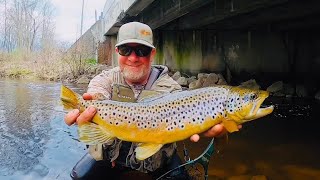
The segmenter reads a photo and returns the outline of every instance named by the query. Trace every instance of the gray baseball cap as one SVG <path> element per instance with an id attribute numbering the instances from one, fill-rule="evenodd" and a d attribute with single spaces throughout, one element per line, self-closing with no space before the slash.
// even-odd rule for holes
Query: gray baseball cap
<path id="1" fill-rule="evenodd" d="M 121 26 L 118 32 L 118 37 L 116 47 L 124 44 L 131 43 L 137 43 L 142 44 L 148 46 L 152 48 L 156 48 L 153 45 L 153 36 L 151 28 L 147 25 L 139 22 L 129 22 L 131 23 L 127 23 Z"/>

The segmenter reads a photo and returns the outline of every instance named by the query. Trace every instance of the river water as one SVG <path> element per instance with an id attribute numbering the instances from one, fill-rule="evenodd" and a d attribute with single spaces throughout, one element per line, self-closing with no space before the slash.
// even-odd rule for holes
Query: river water
<path id="1" fill-rule="evenodd" d="M 72 168 L 86 151 L 85 145 L 77 141 L 76 126 L 66 126 L 63 120 L 64 112 L 59 102 L 60 83 L 56 83 L 37 81 L 0 79 L 0 179 L 70 179 L 69 174 Z M 273 179 L 320 179 L 320 142 L 319 120 L 320 105 L 317 101 L 302 99 L 282 99 L 270 98 L 267 103 L 274 104 L 276 108 L 273 115 L 245 124 L 240 132 L 229 135 L 228 143 L 222 140 L 216 145 L 216 152 L 210 162 L 209 179 L 249 179 L 253 177 Z M 209 139 L 203 138 L 196 144 L 186 141 L 186 145 L 192 157 L 199 155 L 207 145 Z M 84 92 L 85 87 L 68 84 L 72 89 L 81 94 Z M 182 151 L 181 142 L 178 151 Z"/>

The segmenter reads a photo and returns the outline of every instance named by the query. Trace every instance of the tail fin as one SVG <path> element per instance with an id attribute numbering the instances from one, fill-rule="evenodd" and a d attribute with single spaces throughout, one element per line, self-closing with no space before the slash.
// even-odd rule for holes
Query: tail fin
<path id="1" fill-rule="evenodd" d="M 62 104 L 66 110 L 75 109 L 79 109 L 79 100 L 81 97 L 81 96 L 70 89 L 63 85 L 61 87 L 61 93 L 60 97 Z"/>

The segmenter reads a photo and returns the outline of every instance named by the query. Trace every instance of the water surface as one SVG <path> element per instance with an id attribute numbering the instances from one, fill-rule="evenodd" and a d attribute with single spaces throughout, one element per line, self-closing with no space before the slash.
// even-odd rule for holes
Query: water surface
<path id="1" fill-rule="evenodd" d="M 73 166 L 85 152 L 85 146 L 77 141 L 76 127 L 72 126 L 70 127 L 66 126 L 63 120 L 64 113 L 59 103 L 60 87 L 60 83 L 51 83 L 38 81 L 16 80 L 1 79 L 0 82 L 0 172 L 0 179 L 70 179 L 69 174 Z"/>

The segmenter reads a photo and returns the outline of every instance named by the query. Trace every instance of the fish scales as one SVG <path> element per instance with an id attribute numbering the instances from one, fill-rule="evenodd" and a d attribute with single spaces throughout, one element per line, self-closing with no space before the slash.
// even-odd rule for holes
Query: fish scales
<path id="1" fill-rule="evenodd" d="M 98 114 L 105 122 L 104 124 L 109 130 L 114 131 L 115 136 L 124 140 L 134 142 L 140 142 L 142 137 L 145 142 L 155 142 L 155 138 L 157 143 L 168 143 L 171 136 L 180 137 L 178 140 L 182 140 L 189 132 L 195 133 L 202 130 L 207 129 L 217 123 L 211 120 L 225 115 L 225 110 L 224 105 L 228 95 L 229 89 L 220 87 L 210 87 L 212 88 L 200 89 L 191 92 L 185 91 L 172 96 L 165 96 L 152 101 L 137 103 L 127 103 L 107 100 L 99 102 L 100 101 L 83 101 L 83 104 L 86 108 L 93 105 L 98 108 Z M 131 136 L 127 136 L 127 131 L 131 132 Z"/>

